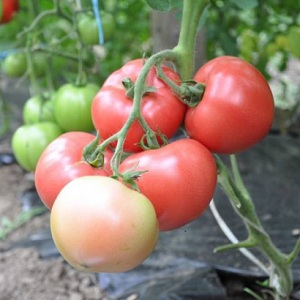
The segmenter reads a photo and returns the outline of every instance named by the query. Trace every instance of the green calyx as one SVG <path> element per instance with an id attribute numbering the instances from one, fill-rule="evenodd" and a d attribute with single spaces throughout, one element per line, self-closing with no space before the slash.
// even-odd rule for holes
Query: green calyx
<path id="1" fill-rule="evenodd" d="M 181 84 L 180 89 L 180 94 L 179 96 L 180 100 L 190 107 L 196 107 L 201 101 L 203 97 L 205 90 L 205 86 L 204 84 L 195 82 L 196 81 L 188 80 L 190 81 L 185 81 Z"/>
<path id="2" fill-rule="evenodd" d="M 122 80 L 123 87 L 125 88 L 126 92 L 126 97 L 131 98 L 129 99 L 134 99 L 135 87 L 135 83 L 130 78 L 126 78 Z M 156 88 L 155 87 L 147 86 L 144 88 L 143 95 L 144 95 L 148 93 L 152 93 L 156 92 Z"/>
<path id="3" fill-rule="evenodd" d="M 166 136 L 160 132 L 155 132 L 151 130 L 147 130 L 143 137 L 142 138 L 139 144 L 142 149 L 145 150 L 157 149 L 169 143 Z"/>
<path id="4" fill-rule="evenodd" d="M 92 166 L 95 167 L 102 167 L 104 163 L 104 156 L 103 151 L 100 150 L 98 146 L 99 146 L 99 135 L 97 132 L 97 135 L 94 140 L 90 143 L 84 148 L 83 153 L 84 160 Z"/>

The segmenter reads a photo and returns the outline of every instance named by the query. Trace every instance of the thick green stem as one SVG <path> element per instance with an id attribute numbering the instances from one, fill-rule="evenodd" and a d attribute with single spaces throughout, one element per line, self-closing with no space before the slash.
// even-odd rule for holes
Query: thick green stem
<path id="1" fill-rule="evenodd" d="M 293 282 L 290 264 L 291 258 L 287 255 L 278 250 L 276 246 L 272 242 L 268 234 L 264 230 L 256 212 L 253 202 L 249 194 L 246 190 L 243 182 L 238 170 L 235 158 L 233 156 L 231 159 L 232 166 L 234 174 L 234 179 L 232 179 L 226 167 L 217 156 L 216 159 L 219 172 L 218 181 L 226 194 L 231 201 L 236 212 L 240 215 L 246 226 L 249 236 L 247 240 L 253 242 L 253 246 L 257 246 L 268 259 L 271 265 L 272 275 L 270 278 L 270 285 L 276 292 L 276 299 L 288 299 L 293 287 Z"/>
<path id="2" fill-rule="evenodd" d="M 209 3 L 209 0 L 184 0 L 183 5 L 183 13 L 180 32 L 179 39 L 178 43 L 174 50 L 179 56 L 179 60 L 178 62 L 180 74 L 183 80 L 187 80 L 191 79 L 194 72 L 195 51 L 196 41 L 200 18 L 204 10 Z"/>

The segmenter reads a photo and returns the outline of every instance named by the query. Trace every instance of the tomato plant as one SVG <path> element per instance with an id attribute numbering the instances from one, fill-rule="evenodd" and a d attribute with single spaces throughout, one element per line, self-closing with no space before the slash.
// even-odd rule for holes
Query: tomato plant
<path id="1" fill-rule="evenodd" d="M 266 74 L 267 52 L 272 56 L 281 53 L 280 68 L 283 69 L 290 55 L 300 56 L 296 40 L 299 35 L 298 14 L 276 14 L 276 6 L 268 4 L 259 5 L 258 0 L 226 1 L 190 0 L 103 1 L 102 8 L 113 13 L 117 28 L 112 42 L 99 47 L 89 47 L 98 43 L 98 29 L 93 18 L 79 18 L 89 11 L 96 10 L 97 1 L 44 1 L 24 1 L 16 22 L 7 25 L 22 27 L 14 36 L 10 45 L 22 52 L 26 47 L 27 68 L 13 76 L 28 75 L 35 95 L 41 95 L 44 90 L 54 90 L 62 80 L 76 79 L 76 83 L 96 81 L 93 76 L 103 79 L 112 70 L 117 70 L 108 77 L 101 89 L 97 87 L 85 94 L 83 85 L 65 85 L 56 93 L 53 109 L 56 121 L 66 131 L 74 131 L 61 136 L 45 149 L 44 137 L 30 132 L 43 124 L 50 124 L 60 131 L 58 125 L 44 122 L 25 126 L 15 132 L 12 142 L 17 160 L 28 170 L 35 170 L 37 190 L 51 211 L 51 230 L 58 249 L 70 264 L 81 270 L 99 272 L 121 272 L 129 270 L 140 264 L 153 251 L 159 231 L 173 230 L 200 217 L 210 203 L 213 215 L 216 207 L 210 201 L 218 181 L 247 230 L 246 238 L 236 243 L 219 247 L 215 251 L 243 248 L 243 253 L 268 275 L 267 286 L 276 299 L 289 299 L 293 286 L 293 274 L 291 266 L 300 252 L 300 238 L 290 253 L 282 253 L 272 242 L 259 219 L 250 194 L 244 184 L 234 155 L 230 155 L 228 163 L 223 163 L 221 157 L 211 153 L 233 154 L 250 148 L 262 139 L 270 129 L 274 114 L 273 97 L 265 78 L 251 65 L 236 57 L 223 56 L 212 60 L 199 69 L 193 79 L 197 33 L 202 15 L 216 20 L 216 26 L 206 26 L 208 48 L 219 54 L 224 52 L 237 56 L 238 47 L 243 57 L 249 59 Z M 148 39 L 138 38 L 138 32 L 149 19 L 141 9 L 142 2 L 146 2 L 154 9 L 168 11 L 179 9 L 181 18 L 178 42 L 175 46 L 151 55 L 145 54 L 149 58 L 133 60 L 149 49 Z M 86 156 L 86 146 L 94 137 L 86 132 L 97 128 L 103 140 L 100 145 L 94 139 L 92 155 Z M 35 58 L 38 53 L 47 54 L 47 76 L 42 76 Z M 166 139 L 170 139 L 182 124 L 190 137 L 165 144 Z M 271 12 L 267 17 L 274 30 L 261 30 L 262 22 L 258 21 L 256 15 L 260 15 Z M 268 265 L 246 252 L 249 247 L 257 247 L 265 256 Z M 250 26 L 246 32 L 237 20 L 246 21 Z M 235 18 L 237 8 L 244 9 L 240 19 Z M 193 103 L 202 100 L 196 106 L 187 108 L 186 104 Z M 136 15 L 122 11 L 121 7 L 134 11 Z M 114 146 L 114 153 L 102 150 Z M 232 30 L 224 32 L 226 22 Z M 140 151 L 152 146 L 159 149 Z M 22 23 L 22 13 L 29 17 Z M 35 169 L 35 157 L 39 157 L 38 165 Z M 0 37 L 4 36 L 4 30 L 0 29 Z M 131 60 L 121 68 L 121 63 Z M 137 15 L 143 23 L 137 22 Z M 172 64 L 172 69 L 164 64 Z"/>
<path id="2" fill-rule="evenodd" d="M 92 104 L 92 117 L 95 128 L 99 131 L 101 137 L 105 139 L 118 132 L 123 126 L 127 120 L 133 105 L 133 100 L 126 94 L 126 90 L 122 83 L 123 80 L 129 78 L 135 82 L 143 65 L 143 59 L 137 59 L 127 63 L 121 68 L 111 74 L 104 83 L 102 87 L 95 97 Z M 141 108 L 141 114 L 152 130 L 163 134 L 169 139 L 178 129 L 183 120 L 186 109 L 185 105 L 177 99 L 176 95 L 172 91 L 164 82 L 157 77 L 155 68 L 153 67 L 148 74 L 146 84 L 149 87 L 154 87 L 156 91 L 146 92 L 143 97 Z M 135 152 L 142 150 L 139 144 L 145 133 L 140 123 L 136 120 L 132 125 L 128 132 L 124 145 L 124 151 Z M 177 73 L 164 65 L 163 70 L 168 77 L 178 83 L 180 83 L 180 79 Z"/>
<path id="3" fill-rule="evenodd" d="M 18 77 L 23 76 L 27 69 L 27 63 L 25 53 L 12 53 L 7 56 L 6 57 L 2 63 L 2 69 L 4 73 L 5 74 L 11 77 Z"/>
<path id="4" fill-rule="evenodd" d="M 85 14 L 79 17 L 78 28 L 79 34 L 83 42 L 88 45 L 95 45 L 99 44 L 99 34 L 97 22 L 93 14 Z M 104 40 L 105 42 L 110 40 L 113 36 L 115 29 L 115 21 L 113 16 L 109 13 L 102 10 L 100 13 L 101 21 L 103 32 Z"/>
<path id="5" fill-rule="evenodd" d="M 8 22 L 12 19 L 14 15 L 19 9 L 19 4 L 18 0 L 2 0 L 0 5 L 2 5 L 2 12 L 0 9 L 0 24 L 3 24 Z"/>
<path id="6" fill-rule="evenodd" d="M 54 115 L 56 120 L 60 127 L 66 131 L 86 131 L 88 132 L 93 130 L 93 126 L 91 114 L 91 107 L 93 99 L 96 94 L 99 90 L 98 86 L 92 83 L 89 83 L 83 86 L 77 86 L 71 83 L 67 83 L 60 87 L 54 96 Z"/>
<path id="7" fill-rule="evenodd" d="M 116 180 L 108 177 L 98 176 L 85 176 L 73 180 L 64 187 L 59 194 L 52 208 L 51 215 L 51 230 L 54 242 L 62 255 L 76 269 L 93 272 L 125 272 L 141 264 L 152 252 L 156 244 L 158 236 L 158 226 L 154 209 L 150 201 L 143 195 L 128 188 Z"/>
<path id="8" fill-rule="evenodd" d="M 120 166 L 120 172 L 124 173 L 131 170 L 138 171 L 147 171 L 140 176 L 136 182 L 140 190 L 153 204 L 158 218 L 160 230 L 171 230 L 184 225 L 198 218 L 205 210 L 208 206 L 212 198 L 215 189 L 217 176 L 216 164 L 212 155 L 205 147 L 195 140 L 187 139 L 183 139 L 171 143 L 159 149 L 145 151 L 133 154 L 124 160 Z"/>
<path id="9" fill-rule="evenodd" d="M 104 154 L 104 162 L 102 167 L 93 167 L 85 161 L 83 155 L 84 147 L 88 145 L 95 137 L 94 135 L 84 132 L 68 132 L 63 134 L 49 144 L 40 157 L 37 164 L 35 172 L 35 185 L 38 193 L 45 206 L 51 209 L 56 198 L 62 188 L 69 182 L 78 177 L 89 175 L 101 175 L 106 176 L 111 175 L 110 160 L 112 156 L 112 152 L 107 148 Z"/>
<path id="10" fill-rule="evenodd" d="M 26 101 L 23 108 L 23 119 L 25 124 L 32 124 L 44 121 L 56 122 L 55 121 L 53 113 L 53 102 L 51 99 L 47 100 L 45 100 L 40 96 L 33 96 Z"/>
<path id="11" fill-rule="evenodd" d="M 41 154 L 48 144 L 56 138 L 62 133 L 60 128 L 54 123 L 48 122 L 43 122 L 30 125 L 24 125 L 18 128 L 14 133 L 12 137 L 12 146 L 13 152 L 18 162 L 25 170 L 30 171 L 34 171 L 36 167 L 39 158 Z"/>
<path id="12" fill-rule="evenodd" d="M 203 65 L 197 72 L 194 77 L 195 82 L 205 83 L 205 89 L 203 97 L 198 105 L 193 108 L 189 108 L 186 114 L 185 121 L 186 129 L 191 138 L 195 139 L 202 143 L 213 152 L 225 154 L 230 154 L 245 150 L 259 142 L 269 131 L 273 121 L 274 113 L 274 105 L 273 96 L 268 83 L 260 72 L 250 64 L 238 58 L 226 56 L 216 58 Z"/>

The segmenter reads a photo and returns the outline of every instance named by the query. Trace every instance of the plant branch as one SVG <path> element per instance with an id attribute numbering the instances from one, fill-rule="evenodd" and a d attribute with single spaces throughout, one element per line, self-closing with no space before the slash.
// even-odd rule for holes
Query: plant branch
<path id="1" fill-rule="evenodd" d="M 179 58 L 178 63 L 180 75 L 184 81 L 192 78 L 194 70 L 196 40 L 200 18 L 204 10 L 210 1 L 208 0 L 184 0 L 183 5 L 183 13 L 179 38 L 177 46 L 173 50 L 178 54 Z"/>
<path id="2" fill-rule="evenodd" d="M 34 30 L 43 19 L 50 16 L 57 15 L 58 15 L 72 22 L 72 20 L 70 17 L 63 13 L 60 7 L 60 1 L 58 0 L 56 0 L 54 1 L 55 7 L 52 9 L 44 11 L 37 16 L 32 22 L 29 27 L 25 28 L 23 31 L 18 34 L 18 38 L 25 34 L 27 34 Z"/>
<path id="3" fill-rule="evenodd" d="M 288 256 L 280 251 L 272 242 L 269 236 L 265 231 L 257 216 L 253 202 L 248 192 L 245 193 L 245 186 L 239 174 L 235 158 L 231 160 L 235 175 L 235 179 L 231 179 L 231 176 L 228 171 L 226 166 L 221 162 L 220 158 L 216 157 L 219 174 L 218 175 L 218 181 L 238 214 L 244 222 L 248 231 L 249 236 L 247 240 L 254 241 L 258 248 L 268 259 L 271 265 L 271 268 L 273 272 L 270 278 L 270 287 L 275 289 L 277 297 L 276 299 L 287 299 L 291 292 L 293 285 L 292 274 L 290 266 L 287 262 L 291 260 L 291 256 Z M 294 251 L 290 255 L 294 256 L 297 251 L 297 245 Z M 236 206 L 237 199 L 239 200 L 240 206 Z"/>
<path id="4" fill-rule="evenodd" d="M 269 274 L 269 271 L 262 262 L 253 255 L 248 249 L 242 248 L 241 249 L 242 244 L 236 237 L 230 229 L 219 213 L 216 207 L 213 198 L 210 204 L 210 209 L 216 221 L 221 229 L 225 235 L 233 245 L 231 246 L 238 246 L 239 248 L 238 250 L 247 258 L 261 269 L 264 273 Z M 244 247 L 248 247 L 248 246 L 252 247 L 256 245 L 252 242 L 246 241 L 248 242 L 244 244 Z M 223 251 L 222 247 L 218 247 L 215 251 L 216 252 Z"/>
<path id="5" fill-rule="evenodd" d="M 294 261 L 298 256 L 300 252 L 300 239 L 299 237 L 294 248 L 291 253 L 287 256 L 287 262 L 288 264 L 292 264 Z"/>

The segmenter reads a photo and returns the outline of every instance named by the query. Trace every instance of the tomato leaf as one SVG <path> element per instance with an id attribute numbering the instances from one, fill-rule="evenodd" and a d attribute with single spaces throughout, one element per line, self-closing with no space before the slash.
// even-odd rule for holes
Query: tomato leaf
<path id="1" fill-rule="evenodd" d="M 254 8 L 258 6 L 258 0 L 230 0 L 234 3 L 241 9 L 246 10 L 246 9 L 250 9 Z"/>
<path id="2" fill-rule="evenodd" d="M 183 1 L 181 0 L 146 0 L 146 1 L 151 8 L 155 10 L 164 11 L 169 11 L 175 8 L 181 7 L 183 5 Z"/>

